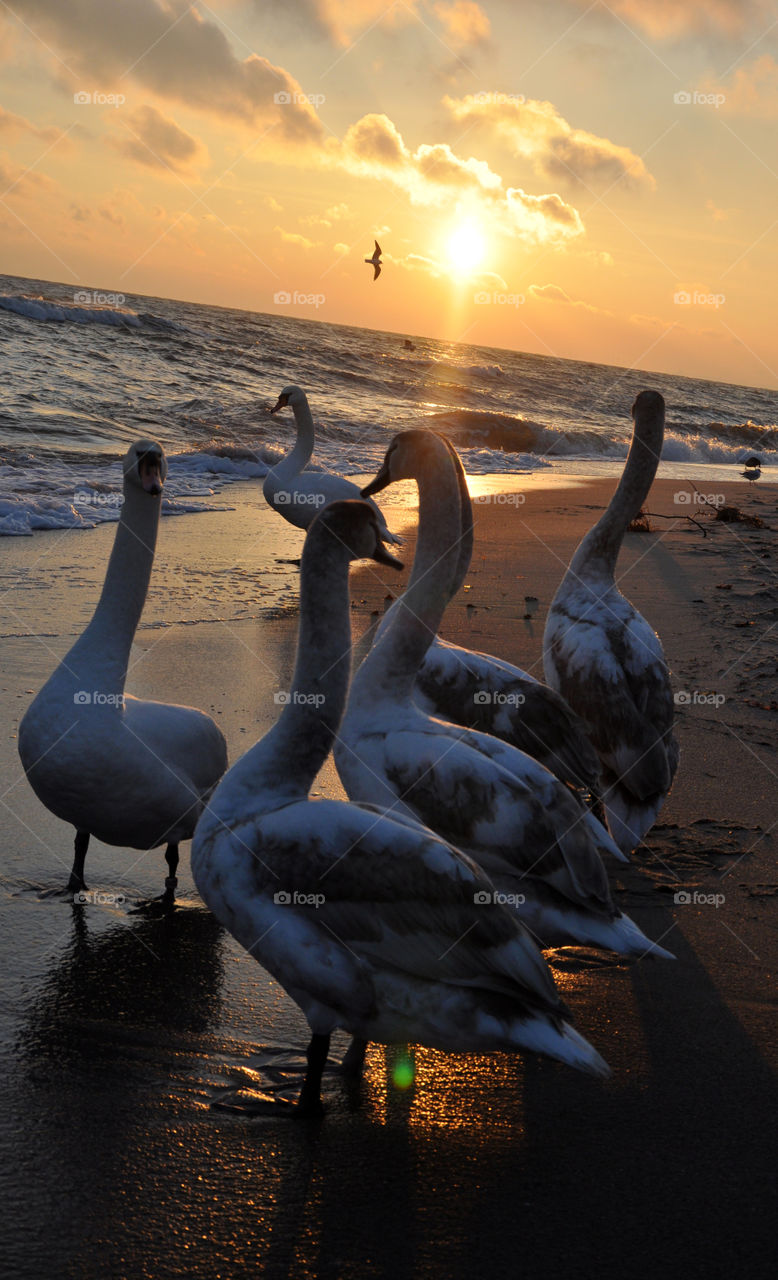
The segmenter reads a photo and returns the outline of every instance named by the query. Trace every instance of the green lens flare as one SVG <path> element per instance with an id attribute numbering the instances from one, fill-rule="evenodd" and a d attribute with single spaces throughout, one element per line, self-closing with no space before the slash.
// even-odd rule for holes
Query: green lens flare
<path id="1" fill-rule="evenodd" d="M 408 1057 L 402 1057 L 394 1067 L 392 1074 L 393 1083 L 396 1088 L 403 1090 L 409 1088 L 413 1082 L 414 1076 L 414 1065 Z"/>

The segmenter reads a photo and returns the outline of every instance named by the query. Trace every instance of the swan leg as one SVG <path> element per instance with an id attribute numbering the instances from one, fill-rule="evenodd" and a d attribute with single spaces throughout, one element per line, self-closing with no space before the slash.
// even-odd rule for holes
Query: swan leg
<path id="1" fill-rule="evenodd" d="M 298 1111 L 307 1114 L 316 1114 L 321 1113 L 323 1109 L 321 1101 L 321 1080 L 328 1056 L 330 1041 L 330 1035 L 313 1034 L 312 1038 L 306 1052 L 308 1064 L 308 1069 L 297 1106 Z"/>
<path id="2" fill-rule="evenodd" d="M 168 876 L 165 881 L 165 891 L 162 897 L 162 901 L 167 905 L 172 905 L 175 900 L 175 890 L 178 884 L 176 873 L 179 860 L 179 856 L 178 843 L 171 843 L 167 845 L 165 853 L 165 859 L 167 863 L 169 872 Z"/>
<path id="3" fill-rule="evenodd" d="M 74 843 L 74 859 L 67 890 L 75 893 L 86 889 L 84 878 L 84 871 L 85 859 L 89 843 L 90 835 L 88 831 L 77 831 Z"/>
<path id="4" fill-rule="evenodd" d="M 367 1046 L 367 1040 L 354 1036 L 341 1064 L 341 1070 L 343 1074 L 355 1078 L 361 1076 L 364 1064 Z"/>

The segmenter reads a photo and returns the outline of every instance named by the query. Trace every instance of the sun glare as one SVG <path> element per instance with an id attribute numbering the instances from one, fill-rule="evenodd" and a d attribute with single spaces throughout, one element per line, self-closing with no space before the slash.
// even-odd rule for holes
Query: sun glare
<path id="1" fill-rule="evenodd" d="M 465 275 L 477 268 L 482 262 L 485 251 L 485 242 L 480 230 L 471 223 L 464 223 L 457 227 L 450 235 L 447 242 L 447 254 L 450 266 L 456 273 Z"/>

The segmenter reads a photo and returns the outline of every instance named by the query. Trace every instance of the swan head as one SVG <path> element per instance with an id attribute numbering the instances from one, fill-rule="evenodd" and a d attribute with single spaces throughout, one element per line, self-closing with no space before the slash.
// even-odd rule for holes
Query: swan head
<path id="1" fill-rule="evenodd" d="M 297 405 L 308 403 L 305 394 L 301 388 L 295 385 L 289 385 L 282 390 L 275 405 L 269 412 L 273 415 L 281 409 L 290 405 L 293 409 Z"/>
<path id="2" fill-rule="evenodd" d="M 395 481 L 406 479 L 417 479 L 422 469 L 427 465 L 439 466 L 448 456 L 448 448 L 443 438 L 431 431 L 420 429 L 411 429 L 395 436 L 387 451 L 382 467 L 374 479 L 360 491 L 363 499 L 380 491 Z"/>
<path id="3" fill-rule="evenodd" d="M 128 451 L 123 461 L 123 468 L 125 487 L 131 485 L 141 489 L 153 496 L 159 497 L 162 492 L 167 473 L 167 463 L 163 447 L 156 442 L 146 439 L 142 439 L 135 442 Z"/>
<path id="4" fill-rule="evenodd" d="M 632 419 L 651 416 L 655 417 L 664 416 L 665 408 L 665 402 L 663 396 L 658 392 L 650 390 L 643 390 L 637 396 L 632 407 Z"/>
<path id="5" fill-rule="evenodd" d="M 328 540 L 347 552 L 349 560 L 372 559 L 384 565 L 400 570 L 404 568 L 403 563 L 390 554 L 385 548 L 376 512 L 372 505 L 357 499 L 336 501 L 327 505 L 311 524 L 306 542 L 314 535 L 314 539 L 326 536 Z"/>

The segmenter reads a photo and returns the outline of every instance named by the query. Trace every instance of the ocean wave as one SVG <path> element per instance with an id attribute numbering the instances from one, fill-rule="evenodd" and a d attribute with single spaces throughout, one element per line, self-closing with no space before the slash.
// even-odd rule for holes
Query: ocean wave
<path id="1" fill-rule="evenodd" d="M 53 322 L 71 322 L 81 324 L 102 324 L 116 327 L 133 328 L 147 327 L 165 331 L 186 332 L 185 327 L 150 312 L 137 313 L 129 309 L 98 304 L 66 303 L 44 298 L 20 295 L 0 295 L 0 309 L 34 320 Z"/>
<path id="2" fill-rule="evenodd" d="M 620 435 L 596 430 L 553 427 L 506 413 L 459 408 L 427 414 L 424 421 L 430 428 L 447 435 L 458 448 L 487 448 L 513 454 L 522 453 L 548 458 L 603 459 L 626 459 L 632 432 L 627 426 Z M 664 461 L 714 463 L 742 462 L 749 453 L 759 453 L 764 461 L 773 461 L 778 453 L 778 433 L 777 428 L 748 423 L 733 425 L 710 423 L 703 430 L 671 425 L 666 432 L 662 455 Z"/>

